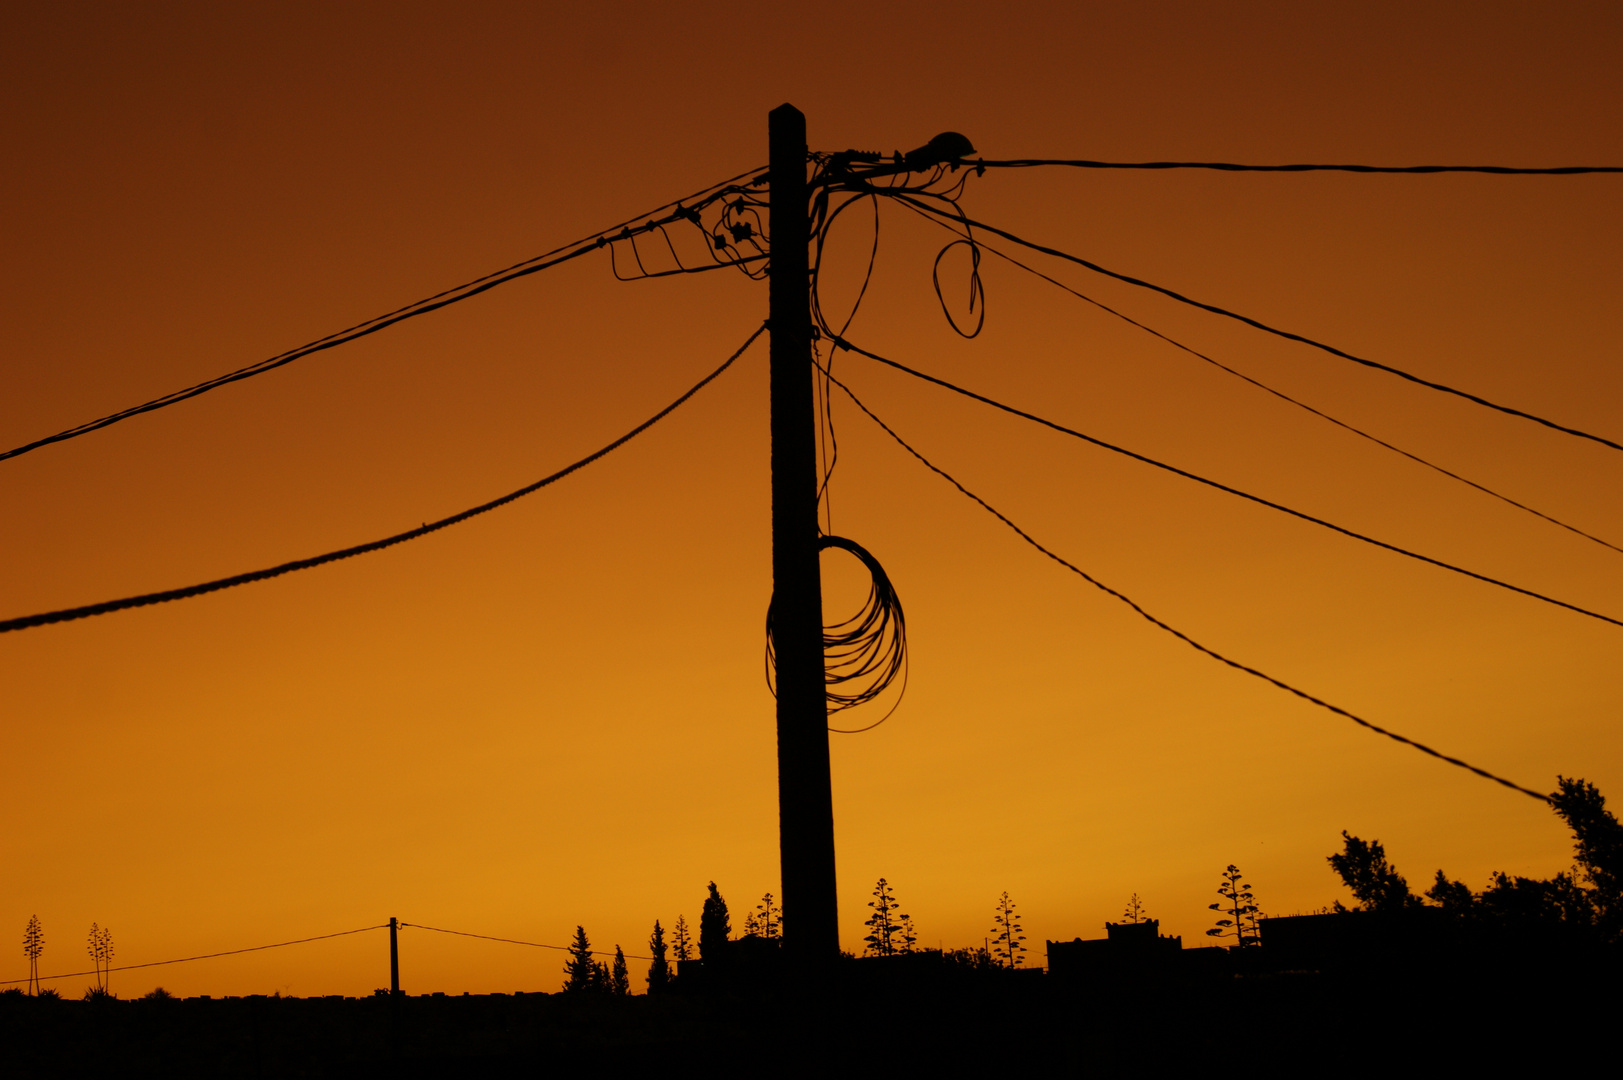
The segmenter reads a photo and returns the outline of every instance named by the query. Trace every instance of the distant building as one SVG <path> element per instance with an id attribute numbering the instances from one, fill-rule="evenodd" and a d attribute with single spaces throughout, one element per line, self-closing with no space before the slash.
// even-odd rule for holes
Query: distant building
<path id="1" fill-rule="evenodd" d="M 1134 923 L 1105 923 L 1106 938 L 1098 939 L 1046 942 L 1049 975 L 1059 978 L 1082 981 L 1143 976 L 1161 972 L 1175 964 L 1183 948 L 1181 936 L 1164 936 L 1159 933 L 1159 920 L 1149 919 Z"/>

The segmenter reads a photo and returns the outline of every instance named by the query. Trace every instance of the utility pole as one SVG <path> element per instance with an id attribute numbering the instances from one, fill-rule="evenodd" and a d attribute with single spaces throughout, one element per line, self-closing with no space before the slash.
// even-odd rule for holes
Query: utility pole
<path id="1" fill-rule="evenodd" d="M 398 955 L 398 925 L 396 917 L 389 917 L 390 958 L 391 992 L 392 998 L 398 998 L 400 994 Z"/>
<path id="2" fill-rule="evenodd" d="M 814 389 L 811 344 L 806 124 L 803 113 L 786 103 L 769 113 L 770 173 L 769 229 L 771 250 L 769 276 L 772 519 L 773 541 L 773 614 L 780 804 L 780 850 L 783 902 L 783 947 L 790 964 L 803 970 L 836 959 L 839 949 L 835 861 L 825 685 L 818 532 Z"/>

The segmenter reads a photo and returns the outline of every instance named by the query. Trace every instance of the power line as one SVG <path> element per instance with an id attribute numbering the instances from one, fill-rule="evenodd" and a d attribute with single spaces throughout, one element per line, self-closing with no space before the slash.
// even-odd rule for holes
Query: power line
<path id="1" fill-rule="evenodd" d="M 387 928 L 387 923 L 357 929 L 271 944 L 168 960 L 104 968 L 101 972 L 125 971 L 229 956 L 352 935 Z M 49 980 L 101 974 L 95 970 L 38 977 L 42 980 Z M 30 982 L 30 978 L 29 979 L 0 980 L 0 985 Z"/>
<path id="2" fill-rule="evenodd" d="M 965 168 L 1009 168 L 1066 167 L 1090 169 L 1164 170 L 1179 169 L 1199 169 L 1238 172 L 1293 172 L 1335 171 L 1371 174 L 1418 174 L 1471 173 L 1501 175 L 1567 175 L 1623 173 L 1623 167 L 1609 166 L 1515 167 L 1490 165 L 1470 166 L 1449 165 L 1377 166 L 1354 164 L 1299 164 L 1263 165 L 1220 162 L 1190 162 L 1168 161 L 1144 162 L 1115 162 L 1084 160 L 1046 159 L 977 160 L 962 162 Z"/>
<path id="3" fill-rule="evenodd" d="M 501 497 L 453 515 L 386 538 L 320 555 L 201 584 L 78 607 L 0 621 L 0 633 L 13 631 L 201 595 L 274 577 L 379 550 L 434 532 L 503 506 L 565 477 L 604 456 L 652 426 L 684 403 L 733 364 L 767 328 L 764 323 L 723 363 L 675 400 L 638 426 L 591 454 L 542 479 Z"/>
<path id="4" fill-rule="evenodd" d="M 1232 659 L 1203 644 L 1154 616 L 1124 594 L 1106 585 L 1040 543 L 1028 533 L 914 448 L 875 414 L 842 382 L 829 375 L 831 382 L 842 390 L 862 412 L 870 418 L 906 451 L 1016 533 L 1021 539 L 1052 560 L 1097 588 L 1127 605 L 1145 620 L 1208 656 L 1349 720 L 1367 729 L 1482 777 L 1546 803 L 1550 802 L 1549 796 L 1528 788 L 1382 727 L 1268 674 Z"/>
<path id="5" fill-rule="evenodd" d="M 385 328 L 478 295 L 503 284 L 561 264 L 591 252 L 620 241 L 685 219 L 697 225 L 699 210 L 740 189 L 735 182 L 763 171 L 755 168 L 598 233 L 489 274 L 246 367 L 0 453 L 2 461 L 112 425 L 120 421 L 178 403 L 217 388 L 271 371 L 301 358 L 368 336 Z M 713 266 L 665 271 L 645 276 L 657 277 L 675 273 L 691 273 L 757 261 L 765 256 L 722 261 Z M 667 207 L 676 208 L 658 219 L 651 217 Z M 645 218 L 649 220 L 634 227 L 631 223 Z M 763 181 L 759 175 L 750 185 Z"/>
<path id="6" fill-rule="evenodd" d="M 1198 301 L 1165 287 L 1109 269 L 1078 256 L 1024 239 L 1006 230 L 967 217 L 961 211 L 951 214 L 906 195 L 893 196 L 915 207 L 938 217 L 991 233 L 1033 250 L 1075 263 L 1095 272 L 1136 286 L 1154 291 L 1185 304 L 1238 321 L 1271 334 L 1307 345 L 1358 364 L 1386 372 L 1422 386 L 1460 397 L 1496 411 L 1523 418 L 1564 433 L 1593 441 L 1622 452 L 1623 445 L 1610 439 L 1568 426 L 1513 407 L 1501 405 L 1475 394 L 1424 378 L 1386 364 L 1360 357 L 1312 338 L 1276 328 L 1260 321 L 1218 306 Z"/>
<path id="7" fill-rule="evenodd" d="M 398 923 L 401 928 L 410 927 L 423 929 L 445 934 L 566 952 L 572 952 L 571 947 L 525 941 L 472 933 L 403 922 Z M 653 957 L 621 953 L 628 959 L 653 960 Z M 589 950 L 594 955 L 613 956 L 616 954 L 599 950 Z"/>
<path id="8" fill-rule="evenodd" d="M 982 403 L 1099 447 L 1331 530 L 1359 541 L 1617 626 L 1623 627 L 1623 620 L 1615 618 L 1377 539 L 1183 469 L 1115 445 L 927 374 L 839 339 L 837 345 L 882 364 Z"/>
<path id="9" fill-rule="evenodd" d="M 1510 505 L 1612 550 L 1623 553 L 1623 549 L 1597 536 L 1393 444 L 1285 393 L 1141 322 L 1039 270 L 978 238 L 973 244 L 1111 315 L 1189 354 L 1286 402 L 1304 410 L 1371 442 Z M 955 235 L 962 235 L 946 222 L 909 205 L 907 208 Z"/>

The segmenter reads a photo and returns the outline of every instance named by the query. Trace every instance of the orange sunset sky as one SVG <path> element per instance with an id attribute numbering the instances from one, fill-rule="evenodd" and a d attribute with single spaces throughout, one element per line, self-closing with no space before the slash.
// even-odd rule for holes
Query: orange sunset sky
<path id="1" fill-rule="evenodd" d="M 942 130 L 961 130 L 987 158 L 1623 165 L 1623 9 L 1616 4 L 824 4 L 801 16 L 764 4 L 10 4 L 0 48 L 1 450 L 251 363 L 548 249 L 766 162 L 767 111 L 788 100 L 806 112 L 812 149 L 908 150 Z M 695 922 L 710 879 L 742 915 L 779 882 L 774 707 L 761 673 L 770 573 L 766 340 L 649 433 L 582 472 L 502 510 L 388 551 L 197 599 L 0 635 L 0 941 L 41 917 L 44 974 L 84 970 L 90 922 L 111 928 L 120 965 L 404 921 L 560 945 L 583 923 L 596 946 L 643 954 L 653 920 Z M 1003 889 L 1019 904 L 1035 964 L 1045 938 L 1096 937 L 1136 891 L 1166 931 L 1202 945 L 1220 870 L 1237 863 L 1268 914 L 1302 913 L 1347 898 L 1324 862 L 1345 830 L 1380 841 L 1415 887 L 1441 867 L 1479 889 L 1493 870 L 1547 877 L 1571 864 L 1569 836 L 1549 809 L 1207 660 L 1033 552 L 837 399 L 833 527 L 882 559 L 907 609 L 912 665 L 906 700 L 886 725 L 832 742 L 842 942 L 859 950 L 869 891 L 886 876 L 928 945 L 980 945 Z M 617 438 L 712 369 L 766 318 L 766 287 L 732 271 L 622 284 L 600 253 L 178 406 L 0 463 L 0 619 L 189 584 L 383 537 L 512 491 Z M 1623 630 L 1364 546 L 843 356 L 837 370 L 897 430 L 1044 543 L 1194 637 L 1377 722 L 1542 791 L 1575 774 L 1623 800 Z M 1284 328 L 1618 441 L 1623 438 L 1623 178 L 1102 172 L 997 170 L 970 180 L 962 205 L 975 217 Z M 988 256 L 986 331 L 972 342 L 951 333 L 930 286 L 940 230 L 886 205 L 873 284 L 849 334 L 862 345 L 1074 427 L 1355 529 L 1622 618 L 1623 556 L 1357 440 Z M 1040 269 L 1280 390 L 1621 546 L 1623 454 L 1465 403 L 1033 255 Z M 112 977 L 114 992 L 364 994 L 388 982 L 386 941 L 379 933 Z M 404 930 L 405 991 L 556 990 L 561 954 Z M 845 215 L 830 237 L 826 303 L 848 310 L 873 237 L 867 211 Z M 828 555 L 828 613 L 848 612 L 864 583 Z M 942 264 L 950 299 L 966 290 L 961 249 Z M 15 944 L 0 953 L 0 979 L 28 971 Z"/>

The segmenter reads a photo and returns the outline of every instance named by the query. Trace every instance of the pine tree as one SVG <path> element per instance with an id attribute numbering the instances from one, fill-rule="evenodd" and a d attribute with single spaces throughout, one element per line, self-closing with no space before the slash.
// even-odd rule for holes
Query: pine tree
<path id="1" fill-rule="evenodd" d="M 607 989 L 612 996 L 623 997 L 630 996 L 630 983 L 626 960 L 621 947 L 617 943 L 614 958 L 607 983 Z"/>
<path id="2" fill-rule="evenodd" d="M 1250 886 L 1243 881 L 1241 872 L 1231 863 L 1222 874 L 1223 879 L 1219 889 L 1220 901 L 1209 905 L 1209 909 L 1228 916 L 1217 919 L 1215 927 L 1206 931 L 1207 936 L 1219 937 L 1230 936 L 1235 938 L 1234 948 L 1243 948 L 1260 944 L 1259 922 L 1261 915 Z"/>
<path id="3" fill-rule="evenodd" d="M 31 917 L 25 930 L 23 950 L 29 961 L 29 992 L 37 997 L 40 991 L 38 973 L 38 960 L 43 950 L 44 938 L 41 924 L 36 915 Z"/>
<path id="4" fill-rule="evenodd" d="M 678 919 L 673 928 L 673 948 L 674 958 L 679 962 L 693 959 L 692 951 L 693 947 L 689 929 L 684 916 L 679 915 Z"/>
<path id="5" fill-rule="evenodd" d="M 646 979 L 649 994 L 658 994 L 667 989 L 670 983 L 670 971 L 666 957 L 667 949 L 663 929 L 657 918 L 648 943 L 652 959 Z"/>
<path id="6" fill-rule="evenodd" d="M 725 962 L 724 954 L 731 930 L 726 903 L 712 880 L 709 884 L 709 896 L 705 899 L 701 915 L 699 942 L 700 957 L 712 967 Z"/>
<path id="7" fill-rule="evenodd" d="M 887 956 L 910 950 L 910 946 L 904 948 L 903 920 L 911 927 L 911 917 L 898 911 L 899 905 L 886 879 L 880 878 L 877 883 L 868 906 L 874 909 L 864 924 L 869 931 L 865 938 L 864 955 Z"/>
<path id="8" fill-rule="evenodd" d="M 583 927 L 578 925 L 565 967 L 566 977 L 563 990 L 570 993 L 588 993 L 595 989 L 598 982 L 597 966 L 593 960 L 591 947 L 586 933 Z"/>
<path id="9" fill-rule="evenodd" d="M 1124 923 L 1136 924 L 1147 919 L 1141 899 L 1135 892 L 1130 898 L 1124 911 L 1122 919 Z"/>
<path id="10" fill-rule="evenodd" d="M 1021 917 L 1013 911 L 1016 907 L 1005 890 L 1001 895 L 995 910 L 990 949 L 991 954 L 999 965 L 1013 969 L 1020 967 L 1022 953 L 1026 953 L 1026 948 L 1022 943 L 1027 936 L 1022 932 Z"/>

